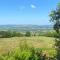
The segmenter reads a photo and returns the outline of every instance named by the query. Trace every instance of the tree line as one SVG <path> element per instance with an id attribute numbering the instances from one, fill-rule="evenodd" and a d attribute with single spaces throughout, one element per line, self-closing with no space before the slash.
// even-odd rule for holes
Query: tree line
<path id="1" fill-rule="evenodd" d="M 55 32 L 50 32 L 48 31 L 44 33 L 42 32 L 34 33 L 29 31 L 23 32 L 25 33 L 15 31 L 11 31 L 7 30 L 9 31 L 0 31 L 0 38 L 4 38 L 17 37 L 22 37 L 27 36 L 25 37 L 36 36 L 40 36 L 51 37 L 55 37 L 59 35 Z"/>
<path id="2" fill-rule="evenodd" d="M 27 36 L 27 37 L 31 36 L 31 33 L 27 31 L 25 34 L 19 32 L 13 31 L 0 31 L 0 38 L 5 38 L 16 37 L 20 37 Z"/>

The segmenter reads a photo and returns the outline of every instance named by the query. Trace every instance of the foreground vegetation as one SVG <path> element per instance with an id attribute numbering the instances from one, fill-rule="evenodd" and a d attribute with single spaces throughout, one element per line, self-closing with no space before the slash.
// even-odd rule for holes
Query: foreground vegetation
<path id="1" fill-rule="evenodd" d="M 15 50 L 20 54 L 21 53 L 17 51 L 20 49 L 16 50 L 17 47 L 18 49 L 22 43 L 23 44 L 27 43 L 27 45 L 33 47 L 32 49 L 42 51 L 41 54 L 42 52 L 48 56 L 53 57 L 57 54 L 56 53 L 54 46 L 54 38 L 50 37 L 46 37 L 40 36 L 41 37 L 37 36 L 35 37 L 20 37 L 6 38 L 0 38 L 0 53 L 1 55 L 8 54 L 9 53 L 10 54 L 9 52 L 13 51 L 14 52 Z M 26 46 L 24 50 L 28 47 Z M 14 53 L 12 54 L 11 55 L 12 58 L 12 55 L 14 55 Z M 30 52 L 29 52 L 26 53 L 30 54 Z M 24 46 L 21 47 L 24 48 Z M 29 50 L 27 49 L 29 51 L 30 49 Z M 24 53 L 24 52 L 23 51 L 23 53 Z M 24 56 L 24 55 L 23 54 L 23 56 Z M 28 56 L 28 55 L 27 54 L 27 56 Z"/>
<path id="2" fill-rule="evenodd" d="M 36 60 L 45 59 L 45 57 L 43 57 L 42 53 L 43 52 L 39 50 L 39 51 L 34 49 L 34 48 L 27 45 L 26 41 L 24 41 L 22 45 L 22 41 L 21 43 L 19 47 L 19 48 L 14 49 L 14 51 L 11 51 L 6 54 L 4 54 L 0 56 L 0 60 Z"/>

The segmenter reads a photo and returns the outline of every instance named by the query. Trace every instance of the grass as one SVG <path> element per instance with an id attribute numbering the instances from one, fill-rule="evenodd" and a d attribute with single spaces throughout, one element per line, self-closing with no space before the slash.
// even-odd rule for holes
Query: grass
<path id="1" fill-rule="evenodd" d="M 52 56 L 52 54 L 53 56 L 56 52 L 54 48 L 54 38 L 49 37 L 45 37 L 41 36 L 40 37 L 36 36 L 37 37 L 20 37 L 6 38 L 0 38 L 0 54 L 6 53 L 13 50 L 14 50 L 17 46 L 18 48 L 20 43 L 24 44 L 22 43 L 26 41 L 28 45 L 30 45 L 34 47 L 35 48 L 40 49 L 45 53 Z"/>
<path id="2" fill-rule="evenodd" d="M 27 44 L 25 40 L 22 45 L 22 43 L 21 41 L 20 47 L 17 48 L 13 51 L 9 52 L 6 54 L 0 56 L 0 60 L 40 60 L 44 58 L 45 59 L 46 59 L 46 55 L 45 58 L 43 57 L 42 52 L 41 50 L 37 51 L 39 50 L 34 50 L 36 49 L 32 47 L 27 45 Z"/>

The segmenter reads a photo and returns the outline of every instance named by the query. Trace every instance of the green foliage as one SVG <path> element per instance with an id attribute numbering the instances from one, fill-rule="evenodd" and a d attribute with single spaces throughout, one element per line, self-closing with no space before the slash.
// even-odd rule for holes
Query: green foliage
<path id="1" fill-rule="evenodd" d="M 9 31 L 0 31 L 0 37 L 4 38 L 7 37 L 11 37 L 11 32 Z"/>
<path id="2" fill-rule="evenodd" d="M 58 37 L 58 34 L 55 32 L 47 32 L 45 35 L 45 36 L 50 37 Z"/>
<path id="3" fill-rule="evenodd" d="M 19 32 L 13 31 L 0 31 L 0 38 L 6 38 L 15 37 L 19 37 L 23 36 L 23 34 Z"/>
<path id="4" fill-rule="evenodd" d="M 59 3 L 56 9 L 57 10 L 52 11 L 50 15 L 50 18 L 53 23 L 54 21 L 54 29 L 57 33 L 55 42 L 57 42 L 55 44 L 57 52 L 57 60 L 60 60 L 60 3 Z"/>
<path id="5" fill-rule="evenodd" d="M 50 37 L 55 37 L 59 35 L 55 32 L 53 31 L 50 32 L 48 31 L 44 33 L 39 33 L 39 36 L 43 36 Z"/>
<path id="6" fill-rule="evenodd" d="M 31 35 L 31 34 L 28 30 L 25 35 L 25 36 L 30 37 Z"/>
<path id="7" fill-rule="evenodd" d="M 12 37 L 19 37 L 23 36 L 23 34 L 19 32 L 14 31 L 11 33 Z"/>

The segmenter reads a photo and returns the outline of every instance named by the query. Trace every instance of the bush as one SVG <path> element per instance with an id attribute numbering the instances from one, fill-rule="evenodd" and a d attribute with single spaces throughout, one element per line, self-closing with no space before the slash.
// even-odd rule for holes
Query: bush
<path id="1" fill-rule="evenodd" d="M 9 31 L 0 31 L 0 37 L 3 38 L 8 37 L 6 38 L 11 37 L 11 32 Z"/>
<path id="2" fill-rule="evenodd" d="M 23 34 L 19 32 L 14 31 L 11 33 L 12 37 L 19 37 L 23 36 Z"/>
<path id="3" fill-rule="evenodd" d="M 31 34 L 28 30 L 25 35 L 25 36 L 30 37 L 31 35 Z"/>
<path id="4" fill-rule="evenodd" d="M 6 38 L 15 37 L 19 37 L 23 36 L 23 34 L 19 32 L 13 31 L 0 31 L 0 38 Z"/>
<path id="5" fill-rule="evenodd" d="M 55 32 L 44 32 L 46 33 L 40 32 L 39 35 L 40 36 L 52 37 L 55 37 L 59 35 Z"/>

